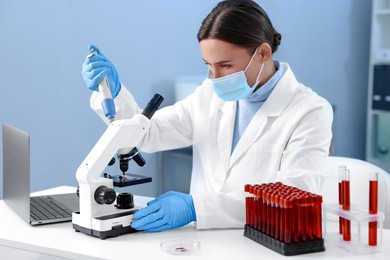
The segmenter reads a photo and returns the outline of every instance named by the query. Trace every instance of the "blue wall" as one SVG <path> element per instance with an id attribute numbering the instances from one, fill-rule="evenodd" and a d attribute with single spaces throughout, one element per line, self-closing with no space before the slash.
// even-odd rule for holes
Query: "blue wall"
<path id="1" fill-rule="evenodd" d="M 121 81 L 131 90 L 142 108 L 157 91 L 166 98 L 165 105 L 174 103 L 173 87 L 175 78 L 181 76 L 205 74 L 207 68 L 203 63 L 196 38 L 196 34 L 203 19 L 218 1 L 181 0 L 117 1 L 39 0 L 2 0 L 0 4 L 0 74 L 1 78 L 0 111 L 0 122 L 11 124 L 26 130 L 31 134 L 32 191 L 63 185 L 78 186 L 74 175 L 78 167 L 105 129 L 105 125 L 89 108 L 90 91 L 85 87 L 80 74 L 81 65 L 88 51 L 87 44 L 94 43 L 108 56 L 118 69 Z M 274 1 L 258 0 L 282 35 L 282 44 L 275 57 L 290 64 L 299 80 L 327 99 L 336 107 L 335 128 L 336 126 L 335 151 L 337 155 L 364 158 L 367 86 L 371 7 L 370 0 L 314 0 Z M 154 182 L 130 188 L 132 192 L 142 195 L 156 196 L 159 184 L 158 165 L 158 155 L 144 154 L 147 164 L 142 170 L 132 164 L 131 170 L 136 173 L 153 176 Z"/>

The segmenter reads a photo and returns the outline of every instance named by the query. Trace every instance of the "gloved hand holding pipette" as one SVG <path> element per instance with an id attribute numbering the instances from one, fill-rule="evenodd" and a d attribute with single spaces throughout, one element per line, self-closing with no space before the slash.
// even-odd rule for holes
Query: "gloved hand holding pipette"
<path id="1" fill-rule="evenodd" d="M 157 232 L 175 228 L 181 227 L 193 221 L 196 221 L 196 215 L 194 206 L 192 196 L 184 193 L 170 191 L 147 203 L 148 206 L 138 211 L 134 214 L 135 220 L 131 225 L 132 228 L 139 230 L 144 230 L 150 232 Z"/>
<path id="2" fill-rule="evenodd" d="M 108 81 L 111 90 L 112 98 L 115 98 L 118 94 L 121 88 L 121 86 L 116 68 L 97 47 L 93 45 L 89 45 L 88 48 L 92 55 L 88 55 L 83 64 L 82 65 L 82 75 L 85 82 L 89 89 L 96 91 L 99 91 L 98 88 L 99 83 L 106 77 Z"/>

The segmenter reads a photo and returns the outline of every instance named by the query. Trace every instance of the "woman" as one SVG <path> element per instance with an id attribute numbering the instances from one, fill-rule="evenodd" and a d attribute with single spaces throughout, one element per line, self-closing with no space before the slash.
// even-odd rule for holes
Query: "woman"
<path id="1" fill-rule="evenodd" d="M 309 89 L 298 82 L 288 64 L 273 60 L 272 56 L 280 44 L 281 35 L 275 30 L 265 11 L 252 0 L 229 0 L 220 2 L 204 20 L 198 34 L 198 38 L 203 58 L 209 69 L 209 75 L 193 94 L 181 101 L 157 111 L 151 121 L 151 128 L 140 147 L 142 151 L 151 152 L 193 146 L 193 164 L 190 195 L 176 192 L 168 192 L 149 203 L 147 207 L 138 211 L 134 216 L 133 228 L 153 232 L 179 227 L 195 221 L 197 229 L 220 228 L 242 228 L 245 220 L 244 185 L 278 181 L 310 191 L 318 193 L 321 186 L 325 159 L 327 158 L 331 139 L 332 110 L 328 102 Z M 84 61 L 82 74 L 88 87 L 93 90 L 97 90 L 97 85 L 104 77 L 108 77 L 111 90 L 115 99 L 118 119 L 130 118 L 141 111 L 130 92 L 121 84 L 115 68 L 107 58 L 94 46 L 89 46 L 98 53 Z M 99 95 L 95 91 L 91 98 L 91 106 L 105 120 L 100 103 Z"/>

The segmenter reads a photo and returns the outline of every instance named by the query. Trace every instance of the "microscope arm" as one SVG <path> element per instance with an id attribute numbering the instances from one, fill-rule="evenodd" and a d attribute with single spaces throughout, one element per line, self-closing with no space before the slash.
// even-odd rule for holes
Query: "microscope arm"
<path id="1" fill-rule="evenodd" d="M 150 122 L 148 118 L 141 114 L 136 114 L 132 119 L 116 120 L 111 123 L 93 148 L 79 167 L 76 173 L 76 177 L 79 183 L 80 212 L 83 216 L 83 219 L 87 220 L 103 214 L 109 213 L 115 205 L 102 205 L 97 203 L 94 198 L 96 189 L 101 186 L 105 186 L 108 188 L 113 188 L 113 180 L 101 177 L 101 174 L 108 164 L 118 151 L 123 149 L 130 150 L 138 145 L 150 127 Z"/>

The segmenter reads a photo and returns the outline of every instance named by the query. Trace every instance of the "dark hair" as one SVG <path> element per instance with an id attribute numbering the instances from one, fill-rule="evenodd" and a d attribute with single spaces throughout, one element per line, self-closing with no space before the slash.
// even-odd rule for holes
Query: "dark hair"
<path id="1" fill-rule="evenodd" d="M 275 30 L 266 12 L 255 2 L 251 0 L 228 0 L 217 3 L 217 5 L 208 15 L 203 21 L 197 36 L 199 42 L 205 39 L 217 39 L 248 49 L 249 52 L 253 53 L 258 46 L 265 42 L 271 46 L 273 54 L 276 51 L 281 41 L 281 34 Z"/>

